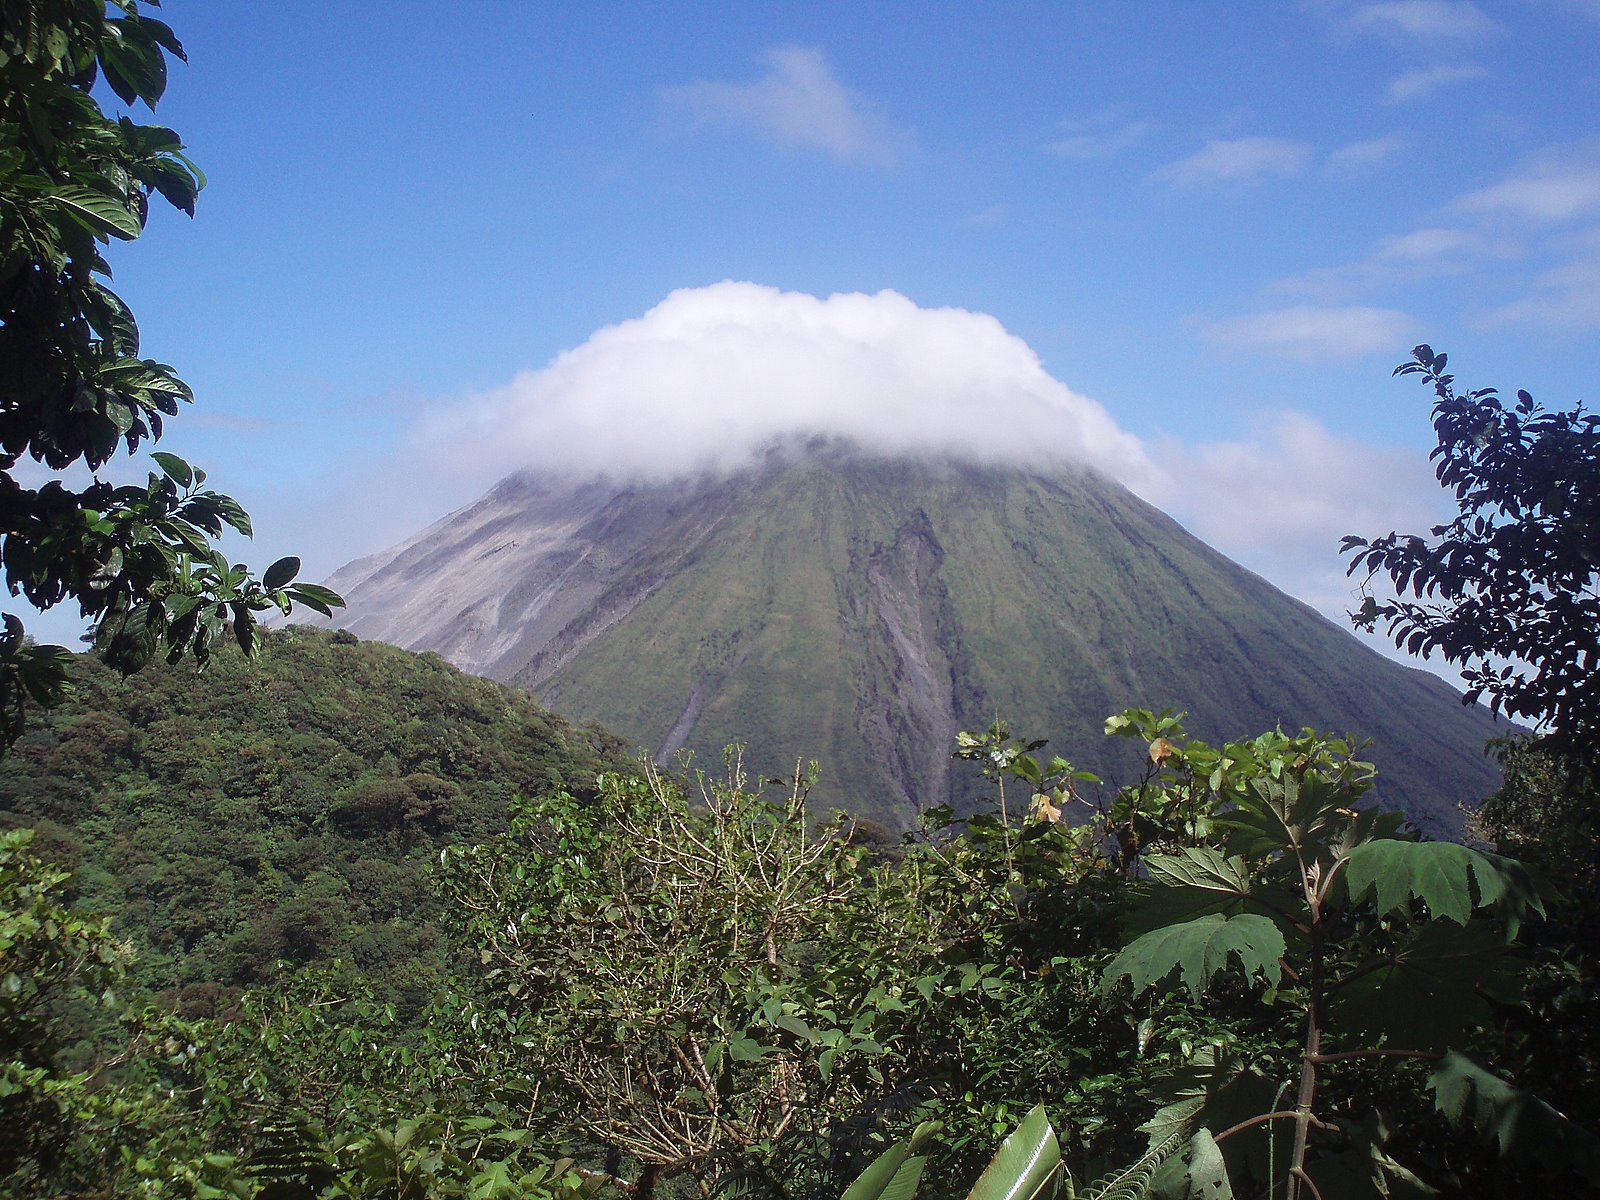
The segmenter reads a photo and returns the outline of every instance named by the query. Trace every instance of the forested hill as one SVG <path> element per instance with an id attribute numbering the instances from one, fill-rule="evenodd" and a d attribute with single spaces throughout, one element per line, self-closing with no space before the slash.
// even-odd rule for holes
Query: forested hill
<path id="1" fill-rule="evenodd" d="M 142 982 L 158 990 L 178 988 L 180 1006 L 199 1014 L 235 988 L 266 979 L 279 959 L 296 963 L 340 957 L 386 981 L 396 1000 L 425 996 L 435 983 L 437 901 L 422 875 L 445 842 L 483 839 L 503 829 L 510 797 L 566 788 L 581 796 L 604 767 L 628 762 L 622 743 L 595 726 L 576 726 L 541 708 L 520 691 L 460 672 L 434 654 L 419 655 L 337 634 L 293 627 L 269 633 L 261 658 L 249 663 L 236 651 L 218 655 L 207 671 L 155 665 L 125 680 L 90 655 L 79 656 L 72 671 L 77 699 L 55 712 L 30 712 L 30 731 L 0 766 L 0 827 L 22 824 L 39 828 L 38 850 L 73 871 L 85 908 L 115 916 L 117 929 L 137 945 Z"/>

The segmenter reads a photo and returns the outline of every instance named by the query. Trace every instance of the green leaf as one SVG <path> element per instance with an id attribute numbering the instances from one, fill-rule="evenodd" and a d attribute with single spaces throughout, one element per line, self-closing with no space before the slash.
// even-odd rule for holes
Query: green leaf
<path id="1" fill-rule="evenodd" d="M 138 217 L 119 199 L 80 185 L 68 184 L 52 188 L 47 196 L 58 205 L 81 219 L 93 230 L 114 235 L 127 240 L 137 238 L 143 230 Z"/>
<path id="2" fill-rule="evenodd" d="M 301 564 L 300 558 L 293 556 L 287 556 L 278 560 L 268 567 L 262 578 L 263 587 L 269 590 L 279 589 L 291 581 L 298 574 Z"/>
<path id="3" fill-rule="evenodd" d="M 1442 1058 L 1426 1084 L 1435 1094 L 1436 1108 L 1456 1125 L 1471 1122 L 1485 1138 L 1495 1141 L 1502 1156 L 1510 1156 L 1540 1167 L 1554 1176 L 1568 1169 L 1591 1184 L 1600 1184 L 1600 1140 L 1544 1101 L 1496 1076 L 1462 1054 L 1452 1051 Z"/>
<path id="4" fill-rule="evenodd" d="M 342 596 L 330 589 L 320 585 L 301 583 L 287 589 L 289 595 L 293 600 L 327 616 L 331 616 L 333 608 L 343 608 L 345 603 Z"/>
<path id="5" fill-rule="evenodd" d="M 875 1159 L 844 1193 L 840 1200 L 911 1200 L 917 1193 L 925 1161 L 924 1156 L 912 1156 L 910 1143 L 902 1142 L 896 1144 Z"/>
<path id="6" fill-rule="evenodd" d="M 1097 1200 L 1142 1200 L 1151 1193 L 1152 1182 L 1167 1162 L 1189 1142 L 1193 1146 L 1194 1128 L 1204 1100 L 1192 1098 L 1161 1108 L 1154 1118 L 1139 1128 L 1149 1134 L 1149 1144 L 1145 1153 L 1132 1164 L 1098 1180 L 1086 1192 Z"/>
<path id="7" fill-rule="evenodd" d="M 164 92 L 167 78 L 165 58 L 152 33 L 137 16 L 109 20 L 105 22 L 99 49 L 100 60 L 106 82 L 123 101 L 131 105 L 138 99 L 153 108 Z"/>
<path id="8" fill-rule="evenodd" d="M 232 497 L 217 495 L 216 503 L 223 520 L 246 537 L 251 537 L 253 532 L 250 518 L 243 508 Z"/>
<path id="9" fill-rule="evenodd" d="M 1249 977 L 1259 970 L 1274 987 L 1281 979 L 1281 959 L 1285 950 L 1285 939 L 1273 921 L 1261 915 L 1246 913 L 1230 917 L 1214 914 L 1147 932 L 1122 950 L 1105 970 L 1101 990 L 1108 991 L 1126 974 L 1136 992 L 1161 981 L 1176 971 L 1197 1000 L 1212 977 L 1226 968 L 1233 957 Z"/>
<path id="10" fill-rule="evenodd" d="M 1433 921 L 1416 927 L 1391 950 L 1366 962 L 1350 983 L 1333 985 L 1330 1005 L 1331 1027 L 1340 1034 L 1359 1036 L 1364 1044 L 1385 1040 L 1389 1045 L 1418 1050 L 1442 1049 L 1466 1030 L 1487 1021 L 1491 1014 L 1482 988 L 1498 980 L 1507 950 L 1505 940 L 1483 925 L 1464 927 L 1445 921 Z"/>
<path id="11" fill-rule="evenodd" d="M 187 462 L 175 455 L 164 452 L 152 452 L 150 456 L 157 464 L 166 476 L 182 488 L 188 489 L 193 484 L 193 471 Z"/>
<path id="12" fill-rule="evenodd" d="M 1341 1152 L 1317 1157 L 1306 1168 L 1319 1194 L 1327 1200 L 1424 1200 L 1441 1195 L 1436 1189 L 1425 1183 L 1388 1153 L 1385 1147 L 1391 1135 L 1387 1124 L 1376 1111 L 1370 1111 L 1362 1128 L 1351 1137 L 1349 1148 Z"/>
<path id="13" fill-rule="evenodd" d="M 1169 1158 L 1150 1181 L 1148 1195 L 1158 1200 L 1233 1200 L 1234 1195 L 1223 1156 L 1210 1131 L 1203 1128 L 1194 1134 L 1183 1154 Z M 1133 1200 L 1146 1194 L 1142 1191 L 1138 1193 L 1118 1193 L 1116 1200 Z M 1113 1200 L 1109 1194 L 1098 1200 Z"/>
<path id="14" fill-rule="evenodd" d="M 967 1200 L 1046 1200 L 1055 1195 L 1064 1172 L 1058 1143 L 1043 1105 L 1036 1105 L 1003 1143 L 969 1194 Z"/>
<path id="15" fill-rule="evenodd" d="M 130 309 L 116 294 L 97 281 L 91 281 L 86 290 L 84 312 L 94 330 L 119 356 L 137 355 L 139 347 L 139 335 L 136 322 Z"/>
<path id="16" fill-rule="evenodd" d="M 1222 893 L 1243 898 L 1251 892 L 1251 874 L 1243 857 L 1226 857 L 1216 850 L 1206 847 L 1186 847 L 1173 855 L 1151 855 L 1143 859 L 1151 880 L 1155 884 L 1171 887 L 1180 886 Z"/>
<path id="17" fill-rule="evenodd" d="M 1527 868 L 1509 859 L 1486 854 L 1455 843 L 1379 840 L 1354 847 L 1346 860 L 1345 883 L 1351 904 L 1363 904 L 1371 898 L 1380 915 L 1408 910 L 1412 899 L 1423 901 L 1433 916 L 1465 924 L 1476 907 L 1487 908 L 1508 921 L 1508 934 L 1514 937 L 1521 922 L 1531 912 L 1544 916 L 1543 888 Z"/>

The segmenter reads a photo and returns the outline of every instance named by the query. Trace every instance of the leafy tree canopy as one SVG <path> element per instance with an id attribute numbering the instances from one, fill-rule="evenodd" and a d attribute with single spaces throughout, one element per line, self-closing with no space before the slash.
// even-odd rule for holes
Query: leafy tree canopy
<path id="1" fill-rule="evenodd" d="M 160 663 L 125 679 L 90 655 L 74 656 L 68 672 L 75 703 L 39 715 L 0 766 L 0 830 L 15 823 L 38 830 L 37 853 L 73 871 L 85 911 L 117 915 L 139 954 L 134 980 L 194 1015 L 227 1005 L 240 987 L 277 977 L 273 963 L 343 961 L 372 973 L 378 992 L 409 1010 L 424 1002 L 448 964 L 437 926 L 439 905 L 423 875 L 445 845 L 476 843 L 503 831 L 512 796 L 566 789 L 587 800 L 598 773 L 631 763 L 621 744 L 593 726 L 574 726 L 503 685 L 463 674 L 435 655 L 416 655 L 348 635 L 295 626 L 269 631 L 255 660 L 225 644 L 204 676 Z"/>
<path id="2" fill-rule="evenodd" d="M 1545 725 L 1554 745 L 1577 760 L 1600 761 L 1600 417 L 1582 408 L 1548 412 L 1524 390 L 1509 404 L 1492 387 L 1459 392 L 1444 355 L 1420 344 L 1395 375 L 1420 375 L 1435 388 L 1436 473 L 1441 484 L 1454 492 L 1460 510 L 1455 519 L 1422 536 L 1393 532 L 1371 540 L 1352 535 L 1343 540 L 1350 573 L 1387 574 L 1398 593 L 1393 601 L 1367 596 L 1351 619 L 1368 631 L 1383 622 L 1396 645 L 1425 656 L 1436 650 L 1463 669 L 1469 704 L 1487 694 L 1491 709 Z"/>
<path id="3" fill-rule="evenodd" d="M 80 464 L 97 473 L 124 445 L 130 454 L 161 435 L 164 421 L 193 395 L 171 367 L 142 356 L 133 313 L 106 284 L 112 273 L 102 251 L 114 240 L 132 240 L 142 233 L 153 194 L 191 215 L 204 179 L 171 129 L 104 114 L 92 93 L 100 80 L 126 105 L 154 108 L 166 88 L 168 54 L 183 59 L 183 48 L 169 26 L 141 11 L 136 0 L 0 0 L 0 564 L 9 591 L 45 609 L 71 598 L 96 625 L 98 647 L 123 672 L 136 670 L 158 652 L 203 663 L 228 626 L 247 651 L 256 645 L 258 612 L 300 603 L 325 613 L 340 600 L 325 588 L 295 582 L 299 560 L 282 558 L 257 579 L 241 565 L 230 565 L 213 544 L 227 526 L 249 535 L 249 517 L 232 498 L 204 489 L 205 474 L 173 455 L 153 454 L 159 468 L 143 486 L 116 486 L 96 478 L 79 491 L 57 477 L 35 487 L 35 478 Z M 49 705 L 61 696 L 64 650 L 27 644 L 20 619 L 7 614 L 0 640 L 0 745 L 8 745 L 19 733 L 25 696 Z"/>

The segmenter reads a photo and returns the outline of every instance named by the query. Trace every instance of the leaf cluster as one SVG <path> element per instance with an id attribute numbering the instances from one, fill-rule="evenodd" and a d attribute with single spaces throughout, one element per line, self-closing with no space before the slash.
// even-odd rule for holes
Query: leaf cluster
<path id="1" fill-rule="evenodd" d="M 1353 535 L 1342 540 L 1351 574 L 1386 575 L 1397 594 L 1390 600 L 1368 595 L 1351 619 L 1362 629 L 1384 625 L 1397 646 L 1424 657 L 1435 651 L 1462 668 L 1468 704 L 1487 696 L 1490 708 L 1543 725 L 1572 752 L 1592 762 L 1600 755 L 1600 678 L 1593 669 L 1600 649 L 1600 417 L 1582 409 L 1548 411 L 1523 390 L 1506 403 L 1492 387 L 1461 391 L 1447 368 L 1447 356 L 1421 344 L 1395 374 L 1418 376 L 1434 389 L 1433 425 L 1439 442 L 1431 454 L 1440 484 L 1452 492 L 1460 512 L 1426 537 L 1395 532 L 1371 540 Z"/>
<path id="2" fill-rule="evenodd" d="M 79 488 L 57 478 L 33 487 L 19 468 L 27 457 L 55 472 L 79 463 L 96 473 L 123 447 L 130 455 L 156 439 L 193 393 L 169 365 L 141 356 L 139 329 L 130 308 L 106 285 L 112 271 L 102 251 L 114 240 L 132 240 L 145 229 L 152 195 L 191 215 L 204 179 L 171 129 L 104 114 L 92 92 L 100 80 L 125 104 L 154 108 L 166 89 L 168 54 L 182 60 L 185 52 L 170 28 L 131 0 L 5 0 L 0 5 L 0 564 L 8 589 L 44 609 L 72 599 L 96 627 L 96 645 L 120 671 L 135 672 L 160 652 L 173 661 L 192 655 L 202 668 L 227 628 L 249 653 L 256 648 L 259 614 L 299 603 L 325 614 L 343 602 L 325 587 L 295 582 L 299 560 L 280 558 L 259 580 L 213 547 L 226 528 L 250 535 L 249 517 L 231 497 L 203 489 L 204 474 L 171 454 L 158 454 L 146 485 L 117 487 L 97 478 Z M 61 699 L 65 667 L 53 648 L 35 654 L 0 645 L 0 748 L 20 736 L 25 699 L 47 707 Z M 20 623 L 6 616 L 8 644 L 20 640 Z"/>

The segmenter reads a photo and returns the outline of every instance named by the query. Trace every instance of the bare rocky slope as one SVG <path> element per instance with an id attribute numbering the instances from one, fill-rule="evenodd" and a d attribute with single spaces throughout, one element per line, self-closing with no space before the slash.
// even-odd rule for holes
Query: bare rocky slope
<path id="1" fill-rule="evenodd" d="M 1124 782 L 1137 770 L 1130 744 L 1102 736 L 1104 717 L 1127 706 L 1187 710 L 1191 730 L 1211 741 L 1303 726 L 1373 738 L 1382 798 L 1436 834 L 1460 830 L 1460 803 L 1480 800 L 1497 782 L 1483 743 L 1503 729 L 1431 674 L 1398 665 L 1208 547 L 1118 485 L 1090 473 L 1032 474 L 1020 470 L 882 460 L 833 446 L 781 454 L 742 474 L 642 486 L 592 480 L 578 485 L 515 476 L 398 548 L 348 565 L 328 581 L 350 600 L 339 624 L 362 636 L 441 654 L 468 670 L 519 684 L 567 716 L 596 718 L 661 757 L 686 749 L 714 762 L 727 742 L 745 742 L 761 770 L 787 770 L 800 758 L 822 763 L 818 800 L 904 825 L 924 806 L 971 803 L 980 781 L 949 756 L 957 729 L 984 727 L 997 715 L 1081 765 Z"/>

